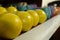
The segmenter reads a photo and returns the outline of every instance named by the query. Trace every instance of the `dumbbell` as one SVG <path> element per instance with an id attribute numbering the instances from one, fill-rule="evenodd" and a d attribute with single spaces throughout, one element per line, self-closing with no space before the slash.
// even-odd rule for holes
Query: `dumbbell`
<path id="1" fill-rule="evenodd" d="M 51 17 L 55 16 L 54 15 L 54 7 L 53 6 L 49 6 L 49 7 L 51 11 Z"/>
<path id="2" fill-rule="evenodd" d="M 27 5 L 26 8 L 26 10 L 32 10 L 32 7 L 29 5 Z"/>
<path id="3" fill-rule="evenodd" d="M 40 9 L 44 10 L 42 11 L 46 11 L 45 12 L 47 16 L 47 19 L 50 19 L 51 17 L 51 11 L 49 7 L 45 7 Z"/>

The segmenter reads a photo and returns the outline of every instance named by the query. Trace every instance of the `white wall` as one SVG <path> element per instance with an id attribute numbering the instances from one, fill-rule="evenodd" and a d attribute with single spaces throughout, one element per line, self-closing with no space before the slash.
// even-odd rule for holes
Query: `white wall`
<path id="1" fill-rule="evenodd" d="M 42 0 L 42 7 L 47 6 L 48 3 L 53 1 L 57 1 L 55 0 Z"/>

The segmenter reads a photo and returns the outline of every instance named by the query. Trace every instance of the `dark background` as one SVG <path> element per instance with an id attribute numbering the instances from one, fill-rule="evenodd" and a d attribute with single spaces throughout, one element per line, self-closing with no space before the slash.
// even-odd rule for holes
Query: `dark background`
<path id="1" fill-rule="evenodd" d="M 42 0 L 0 0 L 0 4 L 4 5 L 2 6 L 8 6 L 6 5 L 16 3 L 23 2 L 27 2 L 29 4 L 37 4 L 37 6 L 41 7 L 42 3 Z"/>

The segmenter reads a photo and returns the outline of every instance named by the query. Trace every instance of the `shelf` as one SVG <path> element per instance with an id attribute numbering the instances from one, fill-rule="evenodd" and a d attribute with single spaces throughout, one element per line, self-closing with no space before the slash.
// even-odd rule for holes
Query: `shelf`
<path id="1" fill-rule="evenodd" d="M 49 40 L 50 38 L 55 32 L 59 27 L 60 25 L 60 15 L 58 15 L 50 19 L 44 23 L 39 25 L 35 28 L 34 28 L 31 30 L 25 33 L 14 39 L 15 40 Z"/>

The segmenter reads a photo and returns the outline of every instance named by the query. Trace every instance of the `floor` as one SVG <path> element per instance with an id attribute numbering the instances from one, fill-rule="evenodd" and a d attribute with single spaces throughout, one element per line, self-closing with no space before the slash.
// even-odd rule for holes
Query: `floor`
<path id="1" fill-rule="evenodd" d="M 59 27 L 52 37 L 51 36 L 50 40 L 60 40 L 60 27 Z"/>

